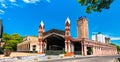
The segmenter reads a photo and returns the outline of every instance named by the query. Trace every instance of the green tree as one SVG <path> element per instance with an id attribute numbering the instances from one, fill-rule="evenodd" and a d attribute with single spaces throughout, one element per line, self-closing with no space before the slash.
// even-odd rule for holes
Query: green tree
<path id="1" fill-rule="evenodd" d="M 18 43 L 21 43 L 22 39 L 23 39 L 22 36 L 16 33 L 11 35 L 11 39 L 14 40 L 18 41 Z"/>
<path id="2" fill-rule="evenodd" d="M 117 46 L 117 51 L 120 52 L 120 46 Z"/>
<path id="3" fill-rule="evenodd" d="M 6 42 L 11 39 L 9 34 L 5 33 L 3 33 L 3 36 L 2 41 L 5 42 Z"/>
<path id="4" fill-rule="evenodd" d="M 5 45 L 3 47 L 4 50 L 7 46 L 8 47 L 12 49 L 12 50 L 16 51 L 17 47 L 17 44 L 22 42 L 22 38 L 23 40 L 22 36 L 16 33 L 11 35 L 4 33 L 3 34 L 3 38 L 2 39 L 4 43 L 5 41 Z"/>
<path id="5" fill-rule="evenodd" d="M 113 43 L 109 43 L 112 45 L 116 46 L 117 47 L 117 51 L 120 52 L 120 46 Z"/>
<path id="6" fill-rule="evenodd" d="M 78 0 L 78 1 L 81 5 L 82 6 L 86 6 L 86 12 L 90 14 L 91 12 L 92 14 L 92 11 L 96 12 L 100 12 L 104 9 L 109 9 L 110 8 L 110 4 L 114 1 L 112 0 Z"/>

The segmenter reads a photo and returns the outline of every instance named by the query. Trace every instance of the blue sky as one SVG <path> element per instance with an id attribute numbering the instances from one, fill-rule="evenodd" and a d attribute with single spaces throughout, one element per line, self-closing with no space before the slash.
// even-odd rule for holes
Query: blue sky
<path id="1" fill-rule="evenodd" d="M 18 33 L 22 35 L 22 36 L 29 35 L 37 35 L 38 33 L 38 27 L 42 19 L 45 25 L 45 31 L 49 30 L 53 28 L 64 30 L 65 26 L 65 21 L 67 17 L 69 17 L 71 21 L 71 34 L 73 37 L 77 37 L 76 26 L 76 20 L 81 16 L 86 16 L 88 20 L 89 24 L 89 38 L 90 36 L 90 39 L 92 34 L 97 32 L 101 32 L 105 35 L 111 38 L 111 42 L 115 43 L 120 45 L 120 11 L 120 4 L 119 6 L 120 0 L 115 0 L 111 5 L 110 9 L 108 10 L 104 10 L 100 13 L 96 13 L 94 12 L 91 14 L 87 14 L 85 11 L 85 7 L 81 6 L 80 5 L 77 1 L 78 0 L 20 0 L 0 0 L 0 17 L 3 21 L 4 28 L 4 32 L 8 33 L 9 34 Z"/>

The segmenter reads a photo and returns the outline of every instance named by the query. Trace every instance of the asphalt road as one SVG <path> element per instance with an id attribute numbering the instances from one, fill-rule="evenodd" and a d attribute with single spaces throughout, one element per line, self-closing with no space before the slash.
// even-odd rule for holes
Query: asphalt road
<path id="1" fill-rule="evenodd" d="M 118 58 L 120 58 L 120 55 L 115 55 L 113 56 L 97 56 L 87 57 L 83 57 L 71 58 L 61 59 L 53 60 L 43 61 L 39 61 L 42 62 L 113 62 L 113 59 Z"/>

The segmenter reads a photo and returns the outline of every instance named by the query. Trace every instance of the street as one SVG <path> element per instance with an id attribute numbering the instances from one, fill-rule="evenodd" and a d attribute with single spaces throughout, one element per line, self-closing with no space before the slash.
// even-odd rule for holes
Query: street
<path id="1" fill-rule="evenodd" d="M 83 57 L 71 58 L 63 59 L 53 60 L 43 61 L 39 61 L 42 62 L 113 62 L 113 59 L 118 58 L 120 58 L 120 55 L 115 55 L 113 56 L 101 56 L 87 57 Z"/>

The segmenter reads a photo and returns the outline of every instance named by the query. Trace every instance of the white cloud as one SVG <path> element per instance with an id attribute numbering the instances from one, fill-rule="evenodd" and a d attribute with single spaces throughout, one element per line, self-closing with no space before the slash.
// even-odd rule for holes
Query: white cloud
<path id="1" fill-rule="evenodd" d="M 50 3 L 52 1 L 50 0 L 45 0 Z"/>
<path id="2" fill-rule="evenodd" d="M 4 0 L 0 0 L 0 2 L 4 2 Z"/>
<path id="3" fill-rule="evenodd" d="M 111 40 L 120 40 L 120 37 L 111 37 Z"/>
<path id="4" fill-rule="evenodd" d="M 111 33 L 107 33 L 106 32 L 105 37 L 108 37 L 112 40 L 120 40 L 120 37 L 119 36 L 115 36 L 115 34 Z"/>
<path id="5" fill-rule="evenodd" d="M 105 36 L 105 37 L 109 37 L 110 38 L 112 36 L 106 35 Z"/>
<path id="6" fill-rule="evenodd" d="M 24 3 L 35 3 L 40 2 L 40 0 L 23 0 Z"/>
<path id="7" fill-rule="evenodd" d="M 6 4 L 2 3 L 1 6 L 5 8 L 7 8 Z"/>
<path id="8" fill-rule="evenodd" d="M 31 2 L 28 0 L 23 0 L 23 2 L 27 3 Z"/>
<path id="9" fill-rule="evenodd" d="M 14 3 L 15 2 L 17 1 L 15 0 L 9 0 L 9 1 Z"/>
<path id="10" fill-rule="evenodd" d="M 10 3 L 15 6 L 19 7 L 21 6 L 15 3 Z"/>
<path id="11" fill-rule="evenodd" d="M 2 10 L 0 10 L 0 14 L 4 14 L 5 12 Z"/>
<path id="12" fill-rule="evenodd" d="M 112 40 L 120 40 L 120 37 L 113 36 L 107 35 L 104 36 L 107 37 L 108 37 Z"/>
<path id="13" fill-rule="evenodd" d="M 16 0 L 0 0 L 0 7 L 2 8 L 15 7 L 13 6 L 20 7 L 23 5 L 22 4 L 34 4 L 41 2 L 39 1 L 44 1 L 51 2 L 51 0 L 22 0 L 22 3 L 21 5 L 20 3 L 19 5 L 17 0 Z"/>
<path id="14" fill-rule="evenodd" d="M 52 1 L 50 0 L 22 0 L 22 4 L 21 1 L 19 4 L 18 0 L 0 0 L 0 10 L 0 14 L 4 14 L 5 12 L 2 10 L 1 9 L 5 9 L 15 7 L 23 7 L 24 4 L 35 4 L 40 2 L 41 1 L 46 1 L 50 3 Z"/>

